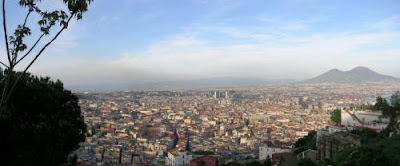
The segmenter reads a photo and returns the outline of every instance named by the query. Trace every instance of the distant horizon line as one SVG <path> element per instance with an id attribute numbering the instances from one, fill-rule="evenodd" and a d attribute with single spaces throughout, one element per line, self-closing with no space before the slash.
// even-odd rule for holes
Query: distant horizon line
<path id="1" fill-rule="evenodd" d="M 296 84 L 300 84 L 317 77 L 322 75 L 330 71 L 334 70 L 338 70 L 344 72 L 352 71 L 358 68 L 370 70 L 378 74 L 383 75 L 374 71 L 367 67 L 361 66 L 357 66 L 349 70 L 339 70 L 338 68 L 334 68 L 321 73 L 313 77 L 304 79 L 293 78 L 271 79 L 253 76 L 246 77 L 236 76 L 217 76 L 198 78 L 183 79 L 167 80 L 163 81 L 163 80 L 143 82 L 139 83 L 135 82 L 113 82 L 93 84 L 90 83 L 74 84 L 71 85 L 65 84 L 67 88 L 76 91 L 101 91 L 136 90 L 166 89 L 189 89 L 210 88 L 233 87 L 260 86 L 273 85 Z M 396 79 L 400 77 L 390 76 Z M 390 75 L 384 75 L 385 77 Z"/>

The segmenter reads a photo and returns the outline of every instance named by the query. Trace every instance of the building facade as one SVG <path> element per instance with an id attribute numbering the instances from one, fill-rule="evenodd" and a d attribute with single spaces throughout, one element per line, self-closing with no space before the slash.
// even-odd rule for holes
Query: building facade
<path id="1" fill-rule="evenodd" d="M 179 151 L 171 150 L 170 152 L 169 150 L 166 160 L 166 165 L 171 166 L 185 166 L 189 165 L 190 161 L 192 160 L 192 156 L 190 152 L 184 151 Z"/>
<path id="2" fill-rule="evenodd" d="M 386 128 L 388 125 L 390 120 L 386 117 L 384 117 L 381 111 L 375 111 L 349 110 L 341 110 L 341 125 L 345 126 L 349 128 L 367 128 L 375 130 L 379 132 Z"/>
<path id="3" fill-rule="evenodd" d="M 286 152 L 290 152 L 290 149 L 282 146 L 278 146 L 274 145 L 271 143 L 263 143 L 259 148 L 259 160 L 265 160 L 269 157 L 268 156 L 271 158 L 273 154 L 281 153 Z"/>

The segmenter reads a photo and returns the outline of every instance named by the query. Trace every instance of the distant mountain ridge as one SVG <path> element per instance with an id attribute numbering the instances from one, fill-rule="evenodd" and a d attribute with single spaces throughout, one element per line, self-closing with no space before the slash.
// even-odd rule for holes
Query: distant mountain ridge
<path id="1" fill-rule="evenodd" d="M 329 70 L 329 71 L 323 74 L 308 80 L 304 81 L 306 83 L 355 83 L 374 82 L 395 81 L 400 81 L 400 79 L 390 76 L 380 74 L 366 67 L 359 66 L 348 71 L 343 71 L 336 69 Z"/>

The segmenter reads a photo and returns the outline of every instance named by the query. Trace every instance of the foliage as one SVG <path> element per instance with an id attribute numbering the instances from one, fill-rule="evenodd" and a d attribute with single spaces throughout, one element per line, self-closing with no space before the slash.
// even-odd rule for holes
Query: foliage
<path id="1" fill-rule="evenodd" d="M 205 151 L 201 150 L 197 150 L 199 151 L 194 151 L 193 154 L 198 155 L 214 155 L 214 153 L 215 152 L 211 151 L 203 150 Z"/>
<path id="2" fill-rule="evenodd" d="M 23 75 L 20 82 L 16 87 L 14 92 L 5 104 L 2 111 L 8 113 L 0 118 L 0 129 L 3 133 L 0 137 L 0 145 L 1 149 L 0 160 L 4 163 L 14 163 L 10 165 L 59 165 L 68 163 L 68 157 L 71 152 L 79 147 L 79 143 L 85 140 L 86 125 L 83 120 L 77 97 L 69 91 L 64 89 L 63 85 L 60 81 L 52 82 L 49 77 L 43 78 L 39 78 L 27 73 Z M 4 71 L 0 73 L 0 79 L 5 78 L 4 73 L 9 71 Z M 16 80 L 15 72 L 11 78 L 11 83 Z M 0 89 L 4 85 L 0 85 Z"/>
<path id="3" fill-rule="evenodd" d="M 246 165 L 251 166 L 263 166 L 263 164 L 257 161 L 253 161 L 251 162 L 246 164 Z"/>
<path id="4" fill-rule="evenodd" d="M 309 149 L 313 149 L 316 150 L 316 131 L 310 131 L 307 136 L 306 136 L 302 138 L 298 139 L 294 145 L 294 146 L 295 147 L 293 151 L 296 155 L 297 154 L 301 152 Z"/>
<path id="5" fill-rule="evenodd" d="M 365 144 L 360 147 L 356 148 L 351 148 L 344 150 L 340 152 L 334 156 L 334 165 L 341 166 L 360 166 L 367 165 L 371 166 L 392 165 L 399 165 L 400 161 L 400 155 L 399 151 L 400 147 L 400 135 L 394 135 L 396 136 L 381 139 L 375 143 Z"/>
<path id="6" fill-rule="evenodd" d="M 243 165 L 237 162 L 230 162 L 226 164 L 222 164 L 221 166 L 241 166 Z"/>
<path id="7" fill-rule="evenodd" d="M 376 100 L 376 104 L 374 105 L 374 109 L 377 110 L 381 110 L 385 116 L 389 117 L 390 121 L 388 127 L 382 132 L 388 135 L 393 132 L 396 133 L 399 131 L 398 118 L 400 114 L 400 92 L 398 91 L 391 96 L 390 101 L 390 105 L 389 102 L 387 100 L 379 96 Z"/>
<path id="8" fill-rule="evenodd" d="M 369 129 L 364 129 L 362 130 L 355 130 L 349 131 L 353 134 L 359 135 L 361 138 L 361 144 L 367 144 L 376 142 L 377 140 L 382 138 L 376 131 Z"/>
<path id="9" fill-rule="evenodd" d="M 339 109 L 335 109 L 331 114 L 331 121 L 337 124 L 340 124 L 341 122 L 341 110 Z"/>
<path id="10" fill-rule="evenodd" d="M 398 91 L 394 93 L 391 97 L 391 103 L 392 107 L 396 108 L 398 112 L 399 110 L 400 112 L 399 108 L 400 110 L 400 91 Z"/>
<path id="11" fill-rule="evenodd" d="M 273 164 L 273 163 L 269 155 L 267 155 L 267 158 L 264 163 L 265 166 L 272 166 Z"/>
<path id="12" fill-rule="evenodd" d="M 385 98 L 383 98 L 380 96 L 379 95 L 376 99 L 376 102 L 373 108 L 375 110 L 385 110 L 389 108 L 390 106 L 388 102 Z"/>
<path id="13" fill-rule="evenodd" d="M 10 51 L 13 58 L 17 58 L 18 53 L 23 51 L 28 48 L 24 42 L 24 38 L 32 34 L 31 28 L 27 27 L 26 24 L 29 18 L 32 14 L 36 14 L 40 17 L 37 21 L 41 34 L 45 35 L 49 35 L 51 30 L 55 25 L 59 25 L 61 27 L 68 27 L 68 24 L 71 18 L 75 17 L 79 20 L 82 19 L 82 14 L 87 11 L 88 4 L 89 4 L 94 0 L 63 0 L 63 3 L 68 7 L 68 11 L 58 10 L 48 11 L 44 10 L 39 7 L 38 3 L 41 3 L 41 0 L 19 0 L 19 5 L 27 10 L 27 14 L 22 24 L 19 24 L 15 30 L 14 35 L 9 36 L 9 43 L 11 47 Z"/>
<path id="14" fill-rule="evenodd" d="M 252 166 L 272 166 L 273 164 L 271 159 L 268 155 L 267 161 L 266 159 L 265 162 L 261 162 L 256 160 L 252 160 L 246 163 L 245 164 L 245 165 Z M 230 162 L 226 164 L 222 164 L 222 166 L 239 166 L 243 165 L 238 162 Z"/>
<path id="15" fill-rule="evenodd" d="M 320 161 L 319 165 L 324 166 L 332 166 L 333 165 L 333 161 L 330 159 L 324 158 L 326 159 L 324 159 L 321 161 Z"/>
<path id="16" fill-rule="evenodd" d="M 279 160 L 279 165 L 284 164 L 282 163 L 286 162 L 286 159 L 281 156 Z"/>
<path id="17" fill-rule="evenodd" d="M 298 166 L 316 166 L 316 163 L 310 159 L 306 158 L 305 159 L 301 159 L 299 163 L 298 162 Z"/>
<path id="18" fill-rule="evenodd" d="M 0 102 L 0 116 L 2 116 L 3 112 L 1 112 L 3 106 L 9 99 L 17 84 L 22 77 L 39 57 L 60 35 L 67 28 L 70 22 L 74 17 L 78 20 L 82 19 L 82 14 L 88 10 L 88 5 L 94 0 L 62 0 L 63 4 L 67 7 L 67 11 L 57 9 L 52 11 L 42 10 L 43 5 L 38 5 L 44 1 L 40 0 L 17 0 L 18 4 L 24 9 L 26 9 L 26 14 L 21 21 L 21 24 L 18 24 L 12 35 L 8 34 L 7 30 L 6 1 L 2 0 L 2 16 L 4 36 L 6 55 L 7 62 L 0 61 L 0 64 L 6 68 L 8 72 L 4 74 L 4 79 L 1 79 L 2 88 Z M 19 63 L 30 55 L 33 55 L 31 59 L 27 62 L 25 67 L 22 67 L 23 71 L 13 82 L 11 85 L 10 81 L 15 69 Z M 51 31 L 58 26 L 58 29 L 54 36 L 50 37 L 49 41 L 43 42 L 44 36 L 49 36 Z M 32 30 L 38 30 L 37 39 L 26 39 L 33 34 Z M 27 23 L 31 21 L 37 22 L 37 27 L 28 27 Z M 27 41 L 31 41 L 30 46 L 28 46 Z"/>

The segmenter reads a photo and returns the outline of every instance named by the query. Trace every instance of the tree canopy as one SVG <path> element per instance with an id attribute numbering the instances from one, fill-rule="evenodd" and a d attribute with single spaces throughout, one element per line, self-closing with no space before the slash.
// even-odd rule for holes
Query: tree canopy
<path id="1" fill-rule="evenodd" d="M 86 126 L 84 122 L 78 102 L 78 98 L 70 91 L 64 89 L 62 81 L 52 81 L 48 78 L 37 77 L 27 73 L 22 76 L 20 83 L 16 87 L 14 92 L 2 108 L 4 113 L 0 118 L 0 129 L 3 133 L 0 137 L 0 144 L 1 150 L 0 159 L 2 163 L 12 163 L 9 165 L 59 165 L 69 163 L 69 154 L 74 150 L 79 149 L 79 143 L 85 140 Z M 2 71 L 0 74 L 0 79 L 5 78 L 4 73 L 9 71 Z M 18 79 L 15 77 L 11 77 L 11 83 Z M 0 84 L 0 88 L 5 85 Z"/>
<path id="2" fill-rule="evenodd" d="M 268 155 L 267 154 L 267 158 L 264 162 L 264 165 L 267 166 L 272 166 L 273 164 L 271 157 Z"/>
<path id="3" fill-rule="evenodd" d="M 198 155 L 212 155 L 216 154 L 212 151 L 202 150 L 197 150 L 199 151 L 194 151 L 193 154 Z"/>
<path id="4" fill-rule="evenodd" d="M 316 166 L 316 163 L 310 159 L 306 158 L 307 159 L 301 159 L 299 163 L 298 162 L 298 166 Z"/>
<path id="5" fill-rule="evenodd" d="M 297 140 L 294 145 L 294 150 L 292 151 L 296 154 L 300 153 L 301 152 L 309 149 L 313 149 L 316 150 L 316 131 L 310 131 L 307 136 L 304 137 Z"/>
<path id="6" fill-rule="evenodd" d="M 230 162 L 226 164 L 220 164 L 223 166 L 241 166 L 243 165 L 237 162 Z"/>
<path id="7" fill-rule="evenodd" d="M 376 110 L 382 111 L 383 115 L 389 117 L 390 121 L 388 126 L 385 130 L 384 133 L 388 134 L 390 133 L 399 134 L 399 132 L 400 128 L 398 123 L 398 118 L 400 115 L 400 92 L 398 91 L 397 90 L 390 98 L 390 103 L 384 98 L 380 97 L 380 96 L 376 98 L 376 103 L 373 108 Z"/>
<path id="8" fill-rule="evenodd" d="M 367 165 L 371 166 L 394 165 L 399 165 L 400 161 L 400 155 L 399 151 L 400 147 L 400 135 L 395 135 L 397 136 L 389 137 L 385 138 L 373 143 L 365 144 L 360 147 L 356 148 L 349 148 L 344 150 L 340 152 L 334 156 L 334 166 L 362 166 Z"/>
<path id="9" fill-rule="evenodd" d="M 331 115 L 331 121 L 337 124 L 340 124 L 341 122 L 341 111 L 340 109 L 337 109 L 333 110 L 333 111 Z"/>

